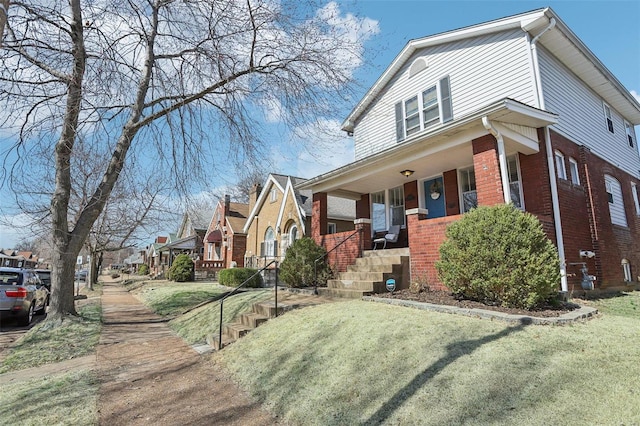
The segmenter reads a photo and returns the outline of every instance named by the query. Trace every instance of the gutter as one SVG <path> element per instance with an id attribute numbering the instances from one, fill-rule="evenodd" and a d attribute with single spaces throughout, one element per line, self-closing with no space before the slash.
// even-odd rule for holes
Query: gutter
<path id="1" fill-rule="evenodd" d="M 505 204 L 511 203 L 511 199 L 509 181 L 504 142 L 502 135 L 499 131 L 495 129 L 489 120 L 488 116 L 482 116 L 482 125 L 497 139 L 500 170 L 502 185 L 504 200 Z"/>
<path id="2" fill-rule="evenodd" d="M 561 287 L 562 292 L 568 292 L 568 285 L 566 269 L 566 258 L 560 212 L 554 155 L 552 147 L 549 126 L 544 127 L 545 146 L 549 173 L 549 180 L 551 192 L 553 220 L 560 263 Z M 537 50 L 537 42 L 542 35 L 556 26 L 556 20 L 552 17 L 549 21 L 549 25 L 539 34 L 531 40 L 531 53 L 534 70 L 538 101 L 538 105 L 540 109 L 545 110 L 545 106 Z"/>

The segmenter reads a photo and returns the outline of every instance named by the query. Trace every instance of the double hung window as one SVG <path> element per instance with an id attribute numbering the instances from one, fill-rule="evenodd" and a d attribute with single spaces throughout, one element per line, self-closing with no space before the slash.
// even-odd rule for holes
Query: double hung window
<path id="1" fill-rule="evenodd" d="M 610 133 L 614 133 L 614 129 L 612 115 L 610 107 L 607 104 L 603 104 L 604 113 L 606 122 L 607 128 Z"/>
<path id="2" fill-rule="evenodd" d="M 452 111 L 452 103 L 449 76 L 446 76 L 437 83 L 427 88 L 417 95 L 396 104 L 395 109 L 396 137 L 397 141 L 402 141 L 407 137 L 432 126 L 452 120 L 453 116 Z"/>
<path id="3" fill-rule="evenodd" d="M 578 161 L 573 158 L 569 158 L 569 162 L 571 177 L 571 182 L 575 185 L 580 185 L 579 171 L 578 166 Z"/>
<path id="4" fill-rule="evenodd" d="M 559 179 L 567 180 L 567 177 L 566 169 L 565 165 L 564 156 L 561 152 L 555 150 L 554 155 L 556 168 L 556 172 Z"/>
<path id="5" fill-rule="evenodd" d="M 612 223 L 620 226 L 627 227 L 627 222 L 623 198 L 622 197 L 622 189 L 620 183 L 612 176 L 608 175 L 604 175 L 605 185 L 609 205 L 610 217 Z"/>
<path id="6" fill-rule="evenodd" d="M 629 146 L 629 147 L 633 148 L 635 144 L 635 133 L 633 128 L 630 123 L 629 123 L 625 121 L 625 129 Z"/>
<path id="7" fill-rule="evenodd" d="M 462 212 L 465 213 L 474 208 L 478 206 L 478 202 L 474 169 L 473 167 L 459 171 L 460 182 L 462 201 Z"/>
<path id="8" fill-rule="evenodd" d="M 375 232 L 388 230 L 390 226 L 396 225 L 405 226 L 405 215 L 404 192 L 403 186 L 399 186 L 391 189 L 377 192 L 371 194 L 371 198 L 372 230 Z"/>
<path id="9" fill-rule="evenodd" d="M 515 207 L 520 209 L 524 209 L 522 198 L 521 183 L 519 173 L 518 163 L 517 156 L 512 156 L 507 158 L 507 164 L 509 179 L 510 192 L 510 196 L 511 200 Z"/>

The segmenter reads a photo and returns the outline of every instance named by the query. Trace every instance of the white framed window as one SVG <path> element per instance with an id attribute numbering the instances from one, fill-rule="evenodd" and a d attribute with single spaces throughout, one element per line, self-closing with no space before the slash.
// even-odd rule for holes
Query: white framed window
<path id="1" fill-rule="evenodd" d="M 603 103 L 603 107 L 605 119 L 608 131 L 613 134 L 614 133 L 614 129 L 612 116 L 611 109 L 606 103 Z"/>
<path id="2" fill-rule="evenodd" d="M 632 195 L 634 203 L 636 214 L 636 215 L 640 216 L 640 204 L 638 194 L 637 187 L 635 183 L 631 183 Z"/>
<path id="3" fill-rule="evenodd" d="M 213 260 L 213 248 L 214 244 L 212 243 L 208 243 L 207 260 Z"/>
<path id="4" fill-rule="evenodd" d="M 272 188 L 270 192 L 270 202 L 272 202 L 272 203 L 277 201 L 277 198 L 278 192 L 276 188 Z"/>
<path id="5" fill-rule="evenodd" d="M 460 186 L 462 213 L 466 213 L 473 208 L 477 207 L 478 203 L 474 167 L 459 170 L 459 184 Z"/>
<path id="6" fill-rule="evenodd" d="M 563 179 L 565 180 L 567 179 L 567 175 L 565 166 L 564 155 L 560 152 L 556 150 L 555 152 L 554 150 L 554 155 L 556 168 L 556 172 L 559 179 Z"/>
<path id="7" fill-rule="evenodd" d="M 333 234 L 337 233 L 337 227 L 336 223 L 329 222 L 327 225 L 327 233 L 329 234 Z"/>
<path id="8" fill-rule="evenodd" d="M 434 125 L 447 122 L 453 119 L 452 106 L 452 102 L 449 76 L 446 76 L 433 85 L 429 86 L 418 94 L 395 104 L 396 141 L 402 141 L 409 136 Z"/>
<path id="9" fill-rule="evenodd" d="M 569 159 L 569 166 L 571 177 L 571 182 L 575 185 L 580 185 L 579 171 L 578 166 L 578 161 L 571 157 Z"/>
<path id="10" fill-rule="evenodd" d="M 624 279 L 625 282 L 629 282 L 633 281 L 630 264 L 628 260 L 626 259 L 622 259 L 621 264 L 623 269 Z"/>
<path id="11" fill-rule="evenodd" d="M 611 220 L 612 223 L 621 226 L 628 227 L 627 222 L 621 185 L 613 176 L 608 175 L 604 175 L 605 185 L 608 201 Z"/>
<path id="12" fill-rule="evenodd" d="M 403 185 L 389 189 L 370 194 L 371 206 L 372 228 L 372 232 L 384 231 L 388 230 L 390 226 L 395 225 L 405 226 L 405 216 L 404 193 Z"/>
<path id="13" fill-rule="evenodd" d="M 518 159 L 517 155 L 507 157 L 507 166 L 509 178 L 510 194 L 511 200 L 515 207 L 519 209 L 524 210 L 524 206 L 522 188 L 519 167 Z"/>
<path id="14" fill-rule="evenodd" d="M 627 139 L 629 145 L 632 149 L 635 145 L 635 134 L 633 126 L 625 120 L 624 122 Z"/>
<path id="15" fill-rule="evenodd" d="M 264 240 L 262 244 L 261 251 L 263 257 L 275 257 L 277 254 L 275 233 L 272 227 L 268 227 L 265 233 Z"/>
<path id="16" fill-rule="evenodd" d="M 289 232 L 289 244 L 292 245 L 298 238 L 298 230 L 297 225 L 294 224 L 290 227 Z"/>

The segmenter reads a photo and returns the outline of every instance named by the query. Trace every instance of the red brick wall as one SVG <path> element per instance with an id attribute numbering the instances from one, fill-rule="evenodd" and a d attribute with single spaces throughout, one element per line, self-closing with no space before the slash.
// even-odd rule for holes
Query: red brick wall
<path id="1" fill-rule="evenodd" d="M 449 224 L 458 220 L 462 216 L 456 215 L 433 219 L 420 219 L 418 214 L 407 216 L 409 233 L 409 242 L 411 261 L 411 282 L 424 281 L 433 289 L 447 289 L 438 278 L 435 262 L 439 259 L 439 247 L 445 239 L 446 228 Z"/>
<path id="2" fill-rule="evenodd" d="M 458 179 L 457 170 L 454 169 L 443 173 L 443 181 L 445 194 L 446 206 L 446 215 L 449 216 L 460 214 L 459 197 Z"/>
<path id="3" fill-rule="evenodd" d="M 356 218 L 370 218 L 370 207 L 369 194 L 363 194 L 360 200 L 356 200 Z"/>
<path id="4" fill-rule="evenodd" d="M 411 209 L 418 208 L 419 206 L 418 185 L 416 180 L 413 180 L 404 184 L 404 188 L 405 208 L 406 210 Z"/>
<path id="5" fill-rule="evenodd" d="M 495 139 L 491 134 L 472 140 L 474 169 L 478 199 L 478 205 L 492 205 L 504 203 L 504 196 L 502 188 L 500 171 Z"/>
<path id="6" fill-rule="evenodd" d="M 327 233 L 327 193 L 314 193 L 313 196 L 312 215 L 311 230 L 311 235 L 318 243 L 318 237 Z"/>
<path id="7" fill-rule="evenodd" d="M 235 235 L 235 234 L 228 238 L 232 245 L 231 248 L 231 259 L 228 261 L 235 261 L 238 267 L 244 267 L 244 255 L 246 251 L 246 235 Z M 226 266 L 229 267 L 230 263 Z"/>
<path id="8" fill-rule="evenodd" d="M 343 272 L 348 268 L 346 267 L 355 263 L 355 259 L 361 256 L 363 250 L 367 250 L 371 248 L 371 231 L 370 224 L 357 224 L 357 231 L 353 231 L 324 235 L 314 238 L 317 244 L 324 247 L 329 253 L 327 257 L 329 264 L 335 272 Z M 334 248 L 341 244 L 337 249 Z"/>

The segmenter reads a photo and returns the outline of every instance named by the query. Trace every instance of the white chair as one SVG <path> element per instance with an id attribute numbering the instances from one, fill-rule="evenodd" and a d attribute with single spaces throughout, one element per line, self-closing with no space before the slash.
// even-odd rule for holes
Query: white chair
<path id="1" fill-rule="evenodd" d="M 386 249 L 387 242 L 395 243 L 398 239 L 400 231 L 400 225 L 392 225 L 387 233 L 383 237 L 374 239 L 374 250 L 378 249 L 377 248 L 378 244 L 383 244 L 383 249 Z"/>

